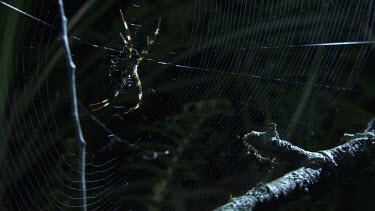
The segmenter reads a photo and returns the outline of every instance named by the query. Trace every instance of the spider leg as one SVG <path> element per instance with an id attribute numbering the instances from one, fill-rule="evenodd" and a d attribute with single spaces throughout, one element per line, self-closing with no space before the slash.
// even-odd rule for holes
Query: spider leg
<path id="1" fill-rule="evenodd" d="M 160 31 L 161 17 L 159 17 L 157 24 L 157 26 L 155 32 L 153 34 L 152 38 L 147 37 L 147 45 L 145 49 L 141 51 L 139 57 L 138 61 L 140 62 L 148 53 L 151 47 L 155 42 L 156 38 Z"/>
<path id="2" fill-rule="evenodd" d="M 129 56 L 131 57 L 131 54 L 133 50 L 132 45 L 132 39 L 131 37 L 129 28 L 124 16 L 124 15 L 121 9 L 118 11 L 120 11 L 121 17 L 124 25 L 125 31 L 125 37 L 120 31 L 119 33 L 124 43 L 128 50 L 129 50 L 130 54 Z"/>
<path id="3" fill-rule="evenodd" d="M 89 104 L 90 107 L 96 106 L 100 106 L 97 108 L 95 108 L 90 111 L 95 111 L 100 110 L 108 106 L 109 105 L 110 105 L 109 99 L 106 99 L 97 103 Z"/>
<path id="4" fill-rule="evenodd" d="M 90 104 L 88 105 L 91 107 L 100 106 L 96 108 L 94 108 L 90 111 L 95 111 L 100 110 L 110 105 L 110 100 L 109 98 L 106 99 L 96 103 Z M 117 89 L 114 94 L 113 98 L 110 99 L 112 99 L 117 98 L 119 96 L 120 92 L 120 91 L 121 90 Z"/>

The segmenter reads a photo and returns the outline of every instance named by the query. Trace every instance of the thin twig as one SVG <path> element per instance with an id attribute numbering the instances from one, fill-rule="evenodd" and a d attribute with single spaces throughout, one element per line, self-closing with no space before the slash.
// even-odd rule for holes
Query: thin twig
<path id="1" fill-rule="evenodd" d="M 65 49 L 65 54 L 69 64 L 71 81 L 70 80 L 71 86 L 71 104 L 74 127 L 76 132 L 76 135 L 79 141 L 81 149 L 80 154 L 81 166 L 81 180 L 82 202 L 83 210 L 86 211 L 87 209 L 86 181 L 85 175 L 86 169 L 85 170 L 86 164 L 86 156 L 85 158 L 86 150 L 86 143 L 82 131 L 79 118 L 79 113 L 77 104 L 76 81 L 75 75 L 76 67 L 73 61 L 70 49 L 67 33 L 67 19 L 64 11 L 63 0 L 59 0 L 59 8 L 61 17 L 62 33 L 62 38 Z"/>

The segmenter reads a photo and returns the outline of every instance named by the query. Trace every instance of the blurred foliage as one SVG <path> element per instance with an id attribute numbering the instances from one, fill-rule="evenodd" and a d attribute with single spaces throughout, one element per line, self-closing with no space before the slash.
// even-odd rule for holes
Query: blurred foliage
<path id="1" fill-rule="evenodd" d="M 202 186 L 202 183 L 210 184 L 212 179 L 217 177 L 216 173 L 206 171 L 208 166 L 212 165 L 214 161 L 223 151 L 222 143 L 218 142 L 219 138 L 230 138 L 228 131 L 218 129 L 211 121 L 218 118 L 225 118 L 233 116 L 233 112 L 229 101 L 218 99 L 212 99 L 186 104 L 183 108 L 181 112 L 162 121 L 155 122 L 146 127 L 140 129 L 140 133 L 150 137 L 148 141 L 143 140 L 139 145 L 142 149 L 146 149 L 155 150 L 155 153 L 137 153 L 131 156 L 126 156 L 123 161 L 124 165 L 120 167 L 121 171 L 129 172 L 132 175 L 138 175 L 134 178 L 129 178 L 130 183 L 128 183 L 126 191 L 120 191 L 119 203 L 125 207 L 135 201 L 144 209 L 151 210 L 189 210 L 190 204 L 199 204 L 202 196 L 209 195 L 213 196 L 222 194 L 223 190 L 218 189 L 214 186 Z M 163 140 L 158 142 L 153 141 L 158 139 Z M 201 149 L 205 149 L 202 155 Z M 156 152 L 168 152 L 165 154 Z M 210 155 L 216 154 L 216 158 Z"/>

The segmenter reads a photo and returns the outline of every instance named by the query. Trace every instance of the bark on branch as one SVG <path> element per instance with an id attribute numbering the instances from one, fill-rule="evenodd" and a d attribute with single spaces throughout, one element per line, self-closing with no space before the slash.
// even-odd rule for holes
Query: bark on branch
<path id="1" fill-rule="evenodd" d="M 271 124 L 266 132 L 258 132 L 254 131 L 244 136 L 244 143 L 250 154 L 254 155 L 261 161 L 271 162 L 270 157 L 277 155 L 277 157 L 287 162 L 294 162 L 296 170 L 292 171 L 277 179 L 268 183 L 260 183 L 243 195 L 235 198 L 232 198 L 230 202 L 216 209 L 217 210 L 251 210 L 255 208 L 260 207 L 270 202 L 274 202 L 282 199 L 286 199 L 288 196 L 307 192 L 318 183 L 329 180 L 360 166 L 369 163 L 375 159 L 375 135 L 374 131 L 365 131 L 364 133 L 350 134 L 344 134 L 342 140 L 346 143 L 331 149 L 314 152 L 308 151 L 293 145 L 287 141 L 281 140 L 276 130 L 276 124 Z"/>

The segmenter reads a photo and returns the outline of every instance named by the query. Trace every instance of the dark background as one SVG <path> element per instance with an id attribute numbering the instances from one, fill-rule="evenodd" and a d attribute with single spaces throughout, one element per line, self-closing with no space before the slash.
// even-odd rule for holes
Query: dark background
<path id="1" fill-rule="evenodd" d="M 374 113 L 374 44 L 361 44 L 314 46 L 306 44 L 337 43 L 352 41 L 374 41 L 374 1 L 231 1 L 227 0 L 183 1 L 179 0 L 139 1 L 65 1 L 65 12 L 70 21 L 69 32 L 73 58 L 77 66 L 77 83 L 82 125 L 88 148 L 87 180 L 89 209 L 110 210 L 211 210 L 244 193 L 259 182 L 268 182 L 292 170 L 276 158 L 276 165 L 258 165 L 254 158 L 248 155 L 240 137 L 253 130 L 263 131 L 270 122 L 276 122 L 281 138 L 309 150 L 322 150 L 339 145 L 342 134 L 363 132 Z M 80 209 L 78 158 L 79 146 L 75 137 L 70 114 L 69 77 L 60 39 L 60 22 L 56 1 L 4 1 L 40 20 L 35 20 L 0 3 L 0 75 L 1 207 L 10 210 L 29 209 Z M 311 194 L 299 197 L 271 208 L 282 210 L 371 210 L 375 187 L 374 166 L 357 170 L 335 183 L 316 188 Z M 128 64 L 118 32 L 124 31 L 118 10 L 123 9 L 130 28 L 136 50 L 146 47 L 146 38 L 154 32 L 158 18 L 162 18 L 160 33 L 146 60 L 141 63 L 139 70 L 144 95 L 142 107 L 135 112 L 124 116 L 122 112 L 137 103 L 137 89 L 132 83 L 114 102 L 114 106 L 125 106 L 125 110 L 111 107 L 92 113 L 88 105 L 112 96 L 114 87 L 109 72 L 126 70 Z M 101 47 L 116 49 L 112 51 Z"/>

